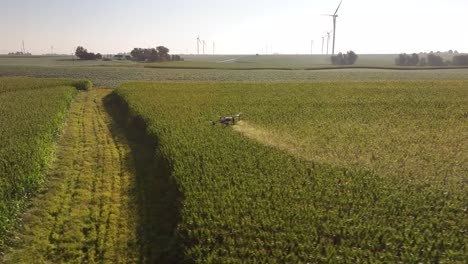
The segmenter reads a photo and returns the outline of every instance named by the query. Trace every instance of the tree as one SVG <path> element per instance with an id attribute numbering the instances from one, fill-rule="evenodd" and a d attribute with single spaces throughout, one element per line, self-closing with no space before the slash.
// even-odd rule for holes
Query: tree
<path id="1" fill-rule="evenodd" d="M 163 46 L 158 46 L 156 49 L 160 58 L 163 60 L 170 60 L 169 51 L 169 49 Z"/>
<path id="2" fill-rule="evenodd" d="M 427 66 L 427 61 L 425 57 L 424 57 L 420 59 L 419 65 L 425 67 L 423 66 Z"/>
<path id="3" fill-rule="evenodd" d="M 133 59 L 139 61 L 144 61 L 145 59 L 143 52 L 143 49 L 139 48 L 135 48 L 130 52 L 132 53 L 130 53 Z"/>
<path id="4" fill-rule="evenodd" d="M 76 56 L 81 59 L 84 59 L 85 55 L 86 57 L 87 51 L 87 50 L 81 46 L 78 46 L 75 53 Z"/>
<path id="5" fill-rule="evenodd" d="M 453 62 L 452 64 L 456 66 L 464 66 L 468 65 L 468 55 L 458 55 L 453 57 Z"/>
<path id="6" fill-rule="evenodd" d="M 354 65 L 358 58 L 358 55 L 353 51 L 349 51 L 347 54 L 348 58 L 347 59 L 348 65 Z"/>
<path id="7" fill-rule="evenodd" d="M 183 61 L 183 59 L 178 55 L 171 55 L 171 60 L 174 61 Z"/>
<path id="8" fill-rule="evenodd" d="M 417 66 L 420 61 L 419 55 L 415 53 L 414 53 L 411 55 L 406 54 L 404 53 L 405 54 L 400 54 L 396 60 L 395 59 L 395 64 L 399 66 Z"/>
<path id="9" fill-rule="evenodd" d="M 76 56 L 79 57 L 80 60 L 91 60 L 102 59 L 102 56 L 99 52 L 98 54 L 90 53 L 84 48 L 82 46 L 78 46 L 75 53 Z"/>
<path id="10" fill-rule="evenodd" d="M 333 65 L 352 65 L 357 61 L 358 55 L 353 51 L 348 51 L 347 54 L 344 54 L 340 52 L 339 54 L 331 57 L 331 61 Z"/>
<path id="11" fill-rule="evenodd" d="M 147 49 L 146 52 L 147 61 L 151 62 L 155 62 L 160 60 L 160 57 L 158 51 L 156 49 L 152 48 L 153 49 Z"/>
<path id="12" fill-rule="evenodd" d="M 395 60 L 395 64 L 399 66 L 407 66 L 407 62 L 409 61 L 408 56 L 405 52 L 404 54 L 399 54 L 398 58 Z"/>
<path id="13" fill-rule="evenodd" d="M 171 56 L 169 53 L 169 49 L 163 46 L 159 46 L 156 48 L 150 48 L 146 49 L 138 48 L 134 48 L 130 53 L 133 60 L 145 62 L 169 61 L 172 60 L 183 60 L 178 56 Z"/>
<path id="14" fill-rule="evenodd" d="M 410 65 L 416 66 L 416 64 L 417 66 L 420 60 L 419 55 L 415 53 L 414 52 L 411 56 L 411 57 L 409 61 Z"/>
<path id="15" fill-rule="evenodd" d="M 443 58 L 440 56 L 432 53 L 428 55 L 427 60 L 427 64 L 430 66 L 443 66 L 444 64 Z"/>

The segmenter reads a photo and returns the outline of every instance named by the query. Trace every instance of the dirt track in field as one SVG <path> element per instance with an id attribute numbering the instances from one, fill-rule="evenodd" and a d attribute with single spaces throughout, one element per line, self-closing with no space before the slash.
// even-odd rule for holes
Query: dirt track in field
<path id="1" fill-rule="evenodd" d="M 58 144 L 56 161 L 48 174 L 46 186 L 33 201 L 30 209 L 23 215 L 22 226 L 12 243 L 11 249 L 4 258 L 5 263 L 135 263 L 140 259 L 137 238 L 137 223 L 136 202 L 132 195 L 135 182 L 135 170 L 129 154 L 131 150 L 124 137 L 111 130 L 112 119 L 104 110 L 102 99 L 112 91 L 101 89 L 88 92 L 81 92 L 72 106 L 64 133 Z"/>

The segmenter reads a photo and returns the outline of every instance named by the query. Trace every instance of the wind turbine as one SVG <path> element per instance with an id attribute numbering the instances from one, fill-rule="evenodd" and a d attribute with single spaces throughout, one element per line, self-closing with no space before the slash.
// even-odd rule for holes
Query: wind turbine
<path id="1" fill-rule="evenodd" d="M 205 55 L 205 48 L 206 44 L 205 40 L 201 41 L 203 42 L 203 55 Z"/>
<path id="2" fill-rule="evenodd" d="M 199 48 L 200 44 L 201 40 L 200 42 L 200 38 L 201 37 L 197 36 L 197 52 L 198 56 L 200 53 L 200 49 Z"/>
<path id="3" fill-rule="evenodd" d="M 324 40 L 325 36 L 322 36 L 322 56 L 324 53 Z"/>
<path id="4" fill-rule="evenodd" d="M 326 32 L 327 34 L 327 56 L 329 53 L 329 47 L 330 33 L 332 33 L 328 31 Z"/>
<path id="5" fill-rule="evenodd" d="M 333 38 L 332 55 L 334 55 L 335 47 L 335 43 L 336 27 L 336 19 L 338 16 L 338 14 L 337 14 L 340 7 L 342 3 L 342 0 L 341 0 L 334 14 L 332 15 L 327 15 L 325 16 L 329 16 L 333 17 Z"/>

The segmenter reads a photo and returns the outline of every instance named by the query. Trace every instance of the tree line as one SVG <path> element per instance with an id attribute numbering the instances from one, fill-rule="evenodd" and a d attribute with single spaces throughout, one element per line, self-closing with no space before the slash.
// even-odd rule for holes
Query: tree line
<path id="1" fill-rule="evenodd" d="M 358 57 L 358 55 L 353 51 L 349 51 L 345 54 L 341 53 L 341 52 L 331 57 L 331 61 L 333 65 L 352 65 L 357 61 Z"/>
<path id="2" fill-rule="evenodd" d="M 159 46 L 155 48 L 149 48 L 145 49 L 139 48 L 134 48 L 131 52 L 132 59 L 138 61 L 154 62 L 161 61 L 179 61 L 184 60 L 178 55 L 170 55 L 169 53 L 169 49 L 163 46 Z"/>
<path id="3" fill-rule="evenodd" d="M 425 57 L 420 57 L 419 54 L 414 53 L 410 55 L 405 53 L 399 55 L 395 60 L 395 64 L 399 66 L 468 66 L 468 55 L 457 55 L 453 56 L 452 61 L 446 60 L 441 56 L 431 52 Z M 449 54 L 454 54 L 453 52 Z M 459 53 L 454 53 L 457 54 Z"/>
<path id="4" fill-rule="evenodd" d="M 94 54 L 96 53 L 88 52 L 84 47 L 80 46 L 78 46 L 76 50 L 75 55 L 81 60 L 95 60 L 102 59 L 102 55 L 100 53 Z"/>
<path id="5" fill-rule="evenodd" d="M 169 55 L 169 49 L 163 46 L 159 46 L 155 48 L 145 48 L 147 49 L 139 48 L 134 48 L 130 53 L 131 56 L 125 57 L 135 61 L 147 62 L 170 61 L 179 61 L 184 60 L 178 55 Z M 88 52 L 83 46 L 78 46 L 76 50 L 75 55 L 81 60 L 98 60 L 102 59 L 102 55 L 100 53 L 94 54 L 96 53 Z"/>

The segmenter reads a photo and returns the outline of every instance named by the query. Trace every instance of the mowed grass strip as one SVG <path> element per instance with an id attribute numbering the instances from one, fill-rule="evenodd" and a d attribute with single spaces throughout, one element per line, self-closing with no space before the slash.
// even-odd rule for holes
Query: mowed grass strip
<path id="1" fill-rule="evenodd" d="M 103 109 L 102 100 L 110 91 L 106 89 L 80 93 L 71 109 L 66 128 L 57 148 L 57 159 L 48 175 L 46 187 L 33 201 L 31 208 L 23 216 L 23 224 L 4 259 L 4 263 L 137 263 L 139 258 L 137 235 L 137 217 L 135 204 L 131 194 L 134 182 L 134 172 L 130 150 L 123 137 L 111 133 L 109 126 L 111 122 L 110 116 Z"/>
<path id="2" fill-rule="evenodd" d="M 466 155 L 466 102 L 467 82 L 440 81 L 436 82 L 349 82 L 285 83 L 127 83 L 114 91 L 124 102 L 123 106 L 135 120 L 146 123 L 146 133 L 154 138 L 156 152 L 168 165 L 170 176 L 183 196 L 180 222 L 177 228 L 177 238 L 184 250 L 179 260 L 200 263 L 378 263 L 416 263 L 434 262 L 463 263 L 467 257 L 467 214 Z M 271 145 L 241 136 L 236 130 L 212 125 L 210 120 L 243 111 L 244 121 L 253 127 L 271 131 L 266 136 L 287 134 L 285 148 L 317 147 L 322 155 L 303 157 L 296 152 L 278 148 L 273 137 Z M 372 155 L 375 147 L 377 160 L 403 160 L 402 167 L 382 166 L 382 161 L 371 163 L 372 168 L 360 161 Z M 304 141 L 309 137 L 320 140 L 317 146 Z M 437 131 L 450 135 L 451 139 L 441 139 Z M 453 153 L 448 160 L 436 152 Z M 421 164 L 436 164 L 424 169 Z M 415 150 L 428 152 L 410 154 Z M 334 156 L 346 157 L 344 162 Z M 414 140 L 417 134 L 422 140 Z"/>

